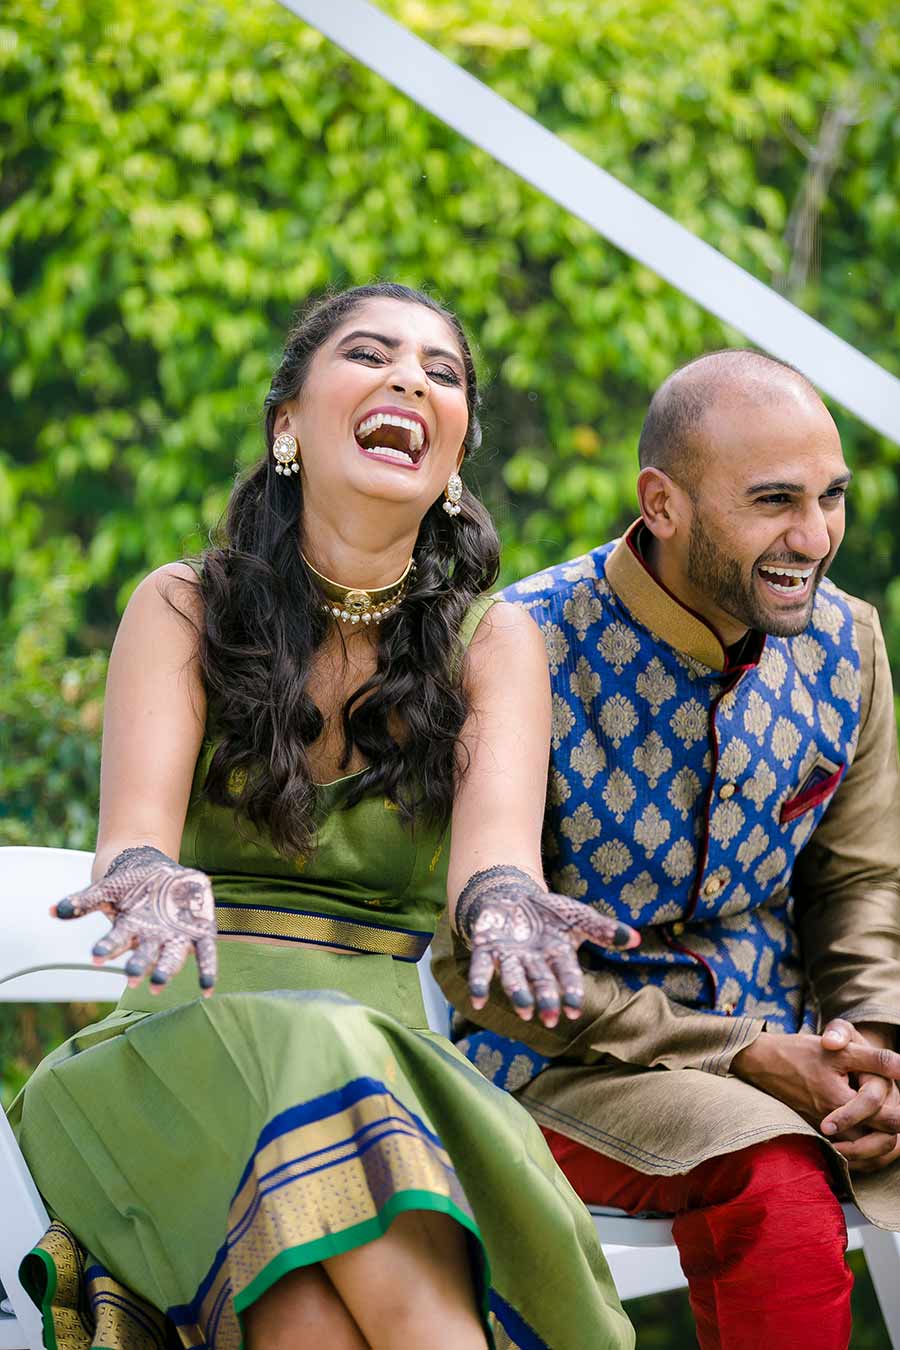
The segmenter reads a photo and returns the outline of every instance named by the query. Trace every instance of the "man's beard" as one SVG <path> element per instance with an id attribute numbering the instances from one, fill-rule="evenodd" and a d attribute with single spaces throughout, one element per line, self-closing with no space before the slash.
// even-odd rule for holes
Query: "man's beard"
<path id="1" fill-rule="evenodd" d="M 780 637 L 796 636 L 807 628 L 810 619 L 816 590 L 825 569 L 822 565 L 813 576 L 809 598 L 795 611 L 772 612 L 765 607 L 753 584 L 753 572 L 749 580 L 745 579 L 738 561 L 721 550 L 704 526 L 695 507 L 689 539 L 687 566 L 688 579 L 697 590 L 737 621 L 752 629 Z M 797 559 L 794 565 L 802 565 L 809 560 Z"/>

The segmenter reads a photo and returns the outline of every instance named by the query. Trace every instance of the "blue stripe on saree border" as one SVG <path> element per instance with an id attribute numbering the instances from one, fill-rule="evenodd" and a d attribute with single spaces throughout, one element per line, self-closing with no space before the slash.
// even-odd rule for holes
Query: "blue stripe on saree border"
<path id="1" fill-rule="evenodd" d="M 226 1246 L 235 1246 L 256 1218 L 259 1208 L 265 1198 L 285 1186 L 292 1185 L 303 1178 L 313 1176 L 320 1172 L 327 1171 L 333 1167 L 333 1162 L 326 1162 L 278 1180 L 272 1180 L 264 1184 L 268 1179 L 292 1164 L 286 1164 L 260 1178 L 256 1196 L 242 1217 L 240 1223 L 230 1230 Z M 411 1137 L 411 1131 L 394 1128 L 383 1130 L 374 1138 L 368 1140 L 356 1149 L 357 1156 L 362 1157 L 373 1147 L 392 1135 L 401 1134 Z M 384 1118 L 374 1125 L 383 1125 L 388 1118 Z"/>
<path id="2" fill-rule="evenodd" d="M 522 1317 L 493 1287 L 489 1292 L 489 1303 L 490 1309 L 518 1350 L 553 1350 L 550 1346 L 538 1335 Z"/>
<path id="3" fill-rule="evenodd" d="M 443 1149 L 442 1141 L 417 1115 L 404 1106 L 382 1081 L 362 1076 L 308 1102 L 289 1108 L 275 1116 L 264 1126 L 233 1194 L 232 1201 L 245 1184 L 252 1171 L 254 1158 L 269 1143 L 296 1128 L 320 1120 L 352 1106 L 366 1097 L 378 1094 L 389 1098 L 416 1126 L 426 1140 L 433 1146 Z M 202 1281 L 190 1303 L 170 1306 L 166 1314 L 175 1325 L 197 1325 L 197 1320 L 203 1301 L 216 1279 L 229 1254 L 230 1244 L 227 1239 L 219 1248 L 207 1274 Z"/>
<path id="4" fill-rule="evenodd" d="M 367 1096 L 381 1094 L 396 1102 L 401 1111 L 410 1118 L 429 1141 L 443 1149 L 442 1141 L 420 1118 L 406 1108 L 382 1081 L 366 1077 L 361 1077 L 308 1102 L 289 1108 L 275 1116 L 261 1130 L 251 1157 L 235 1190 L 235 1196 L 249 1177 L 253 1164 L 253 1156 L 275 1139 L 295 1128 L 311 1123 L 350 1107 Z"/>
<path id="5" fill-rule="evenodd" d="M 104 1305 L 114 1308 L 126 1314 L 146 1332 L 162 1350 L 166 1350 L 166 1339 L 164 1334 L 147 1314 L 142 1306 L 127 1297 L 127 1290 L 116 1281 L 109 1271 L 98 1262 L 86 1268 L 83 1277 L 87 1293 L 87 1300 L 97 1322 L 96 1309 Z M 108 1289 L 92 1293 L 91 1287 L 92 1281 L 107 1280 L 117 1285 L 116 1292 Z"/>

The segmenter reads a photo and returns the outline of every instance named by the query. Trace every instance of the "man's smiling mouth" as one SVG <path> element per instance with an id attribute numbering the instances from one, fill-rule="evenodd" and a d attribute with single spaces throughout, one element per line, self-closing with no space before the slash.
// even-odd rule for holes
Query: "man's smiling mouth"
<path id="1" fill-rule="evenodd" d="M 417 467 L 428 451 L 428 430 L 424 420 L 414 414 L 398 409 L 377 409 L 367 414 L 355 428 L 355 438 L 361 450 L 372 456 L 396 462 L 407 467 Z"/>
<path id="2" fill-rule="evenodd" d="M 759 564 L 758 569 L 765 583 L 778 593 L 799 595 L 807 589 L 811 579 L 817 571 L 817 565 L 809 565 L 802 567 L 771 563 L 769 564 Z"/>

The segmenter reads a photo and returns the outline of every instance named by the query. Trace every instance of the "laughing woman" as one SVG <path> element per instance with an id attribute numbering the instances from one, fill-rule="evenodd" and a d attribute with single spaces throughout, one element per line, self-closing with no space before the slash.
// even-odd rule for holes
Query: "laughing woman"
<path id="1" fill-rule="evenodd" d="M 474 1350 L 480 1347 L 629 1348 L 633 1342 L 589 1220 L 524 1112 L 427 1027 L 415 968 L 448 897 L 457 928 L 477 950 L 472 988 L 483 994 L 495 968 L 522 1017 L 578 1014 L 578 943 L 634 940 L 578 905 L 580 928 L 542 882 L 539 845 L 551 703 L 542 638 L 523 611 L 485 597 L 497 571 L 497 540 L 487 515 L 459 479 L 464 456 L 479 443 L 475 370 L 460 324 L 428 297 L 394 284 L 358 288 L 321 303 L 292 332 L 266 402 L 267 458 L 234 490 L 224 539 L 194 567 L 174 563 L 147 577 L 130 601 L 112 652 L 107 696 L 99 837 L 92 886 L 58 903 L 61 920 L 101 907 L 114 922 L 93 951 L 98 962 L 128 951 L 129 987 L 114 1013 L 61 1047 L 39 1067 L 12 1113 L 25 1156 L 56 1222 L 23 1264 L 23 1278 L 44 1310 L 45 1344 L 62 1350 L 182 1347 Z"/>

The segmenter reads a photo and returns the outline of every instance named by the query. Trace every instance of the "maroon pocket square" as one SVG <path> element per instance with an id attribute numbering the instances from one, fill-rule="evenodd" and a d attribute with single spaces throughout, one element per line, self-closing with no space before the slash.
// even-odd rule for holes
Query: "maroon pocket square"
<path id="1" fill-rule="evenodd" d="M 786 824 L 818 805 L 836 790 L 846 770 L 846 765 L 842 764 L 832 771 L 817 763 L 810 772 L 798 793 L 782 804 L 779 819 L 781 824 Z"/>

